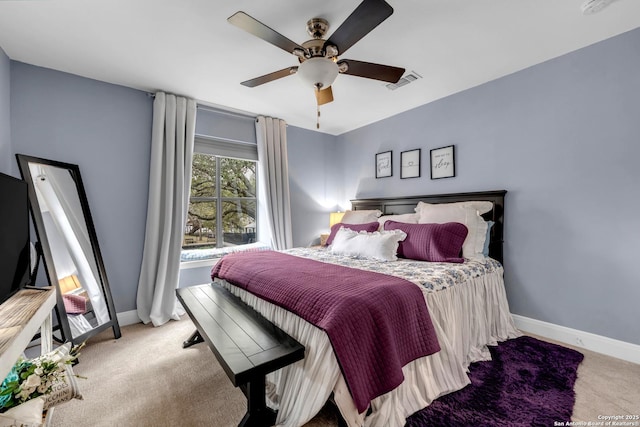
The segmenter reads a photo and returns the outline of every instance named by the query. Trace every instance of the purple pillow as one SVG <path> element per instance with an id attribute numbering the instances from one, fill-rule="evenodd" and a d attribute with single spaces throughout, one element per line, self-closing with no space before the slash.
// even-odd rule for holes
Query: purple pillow
<path id="1" fill-rule="evenodd" d="M 344 227 L 352 230 L 358 232 L 362 231 L 371 232 L 377 231 L 379 227 L 379 224 L 376 220 L 375 222 L 360 224 L 351 224 L 339 223 L 335 224 L 331 227 L 331 231 L 326 243 L 327 246 L 331 244 L 337 233 L 340 228 Z"/>
<path id="2" fill-rule="evenodd" d="M 441 224 L 430 223 L 424 224 L 412 224 L 393 221 L 386 221 L 384 225 L 384 230 L 391 230 L 398 229 L 404 231 L 407 235 L 404 241 L 400 242 L 398 249 L 398 256 L 404 258 L 418 260 L 437 262 L 463 263 L 464 259 L 460 255 L 464 241 L 468 233 L 467 227 L 461 223 L 453 222 Z"/>

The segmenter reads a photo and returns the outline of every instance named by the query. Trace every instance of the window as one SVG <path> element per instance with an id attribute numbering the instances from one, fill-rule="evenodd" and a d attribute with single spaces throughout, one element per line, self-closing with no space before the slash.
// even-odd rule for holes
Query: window
<path id="1" fill-rule="evenodd" d="M 246 244 L 255 242 L 257 229 L 257 210 L 256 181 L 257 163 L 253 160 L 244 160 L 197 152 L 193 154 L 191 188 L 189 206 L 183 241 L 183 249 L 216 248 Z"/>

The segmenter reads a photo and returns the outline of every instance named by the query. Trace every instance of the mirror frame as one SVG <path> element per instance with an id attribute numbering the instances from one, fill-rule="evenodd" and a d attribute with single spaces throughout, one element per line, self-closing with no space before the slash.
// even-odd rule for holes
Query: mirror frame
<path id="1" fill-rule="evenodd" d="M 45 270 L 49 284 L 57 289 L 56 295 L 59 325 L 62 332 L 63 340 L 72 342 L 73 345 L 79 344 L 91 337 L 110 327 L 113 328 L 113 332 L 116 339 L 121 337 L 121 332 L 106 273 L 96 234 L 92 217 L 78 165 L 21 154 L 16 154 L 18 164 L 22 178 L 28 185 L 28 193 L 30 204 L 30 209 L 35 228 L 36 236 L 41 245 Z M 76 337 L 72 336 L 62 296 L 60 290 L 54 263 L 40 207 L 33 182 L 33 177 L 30 172 L 29 163 L 35 163 L 67 169 L 76 185 L 81 206 L 99 275 L 99 279 L 108 309 L 110 320 Z"/>

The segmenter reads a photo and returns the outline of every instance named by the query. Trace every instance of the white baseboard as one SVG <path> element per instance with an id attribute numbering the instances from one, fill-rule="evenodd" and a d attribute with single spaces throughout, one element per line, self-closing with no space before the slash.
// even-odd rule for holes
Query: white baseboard
<path id="1" fill-rule="evenodd" d="M 512 314 L 516 326 L 520 330 L 565 343 L 635 363 L 640 364 L 640 345 L 630 343 L 594 334 L 525 317 Z"/>
<path id="2" fill-rule="evenodd" d="M 125 326 L 135 324 L 141 322 L 140 318 L 138 317 L 137 310 L 129 310 L 131 311 L 117 313 L 117 317 L 119 325 L 121 326 Z"/>

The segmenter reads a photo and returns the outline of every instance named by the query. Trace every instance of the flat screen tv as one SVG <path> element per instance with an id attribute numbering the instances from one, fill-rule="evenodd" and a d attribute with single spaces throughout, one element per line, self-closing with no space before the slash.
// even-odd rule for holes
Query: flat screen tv
<path id="1" fill-rule="evenodd" d="M 28 188 L 27 183 L 19 179 L 0 173 L 0 303 L 5 301 L 20 289 L 29 284 L 30 276 L 30 238 L 29 215 Z"/>

